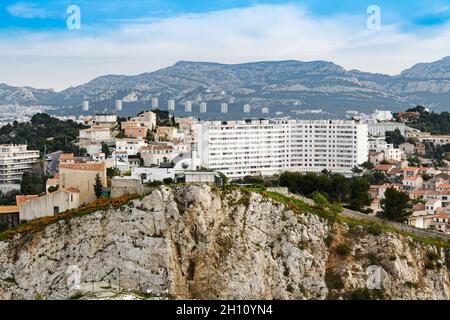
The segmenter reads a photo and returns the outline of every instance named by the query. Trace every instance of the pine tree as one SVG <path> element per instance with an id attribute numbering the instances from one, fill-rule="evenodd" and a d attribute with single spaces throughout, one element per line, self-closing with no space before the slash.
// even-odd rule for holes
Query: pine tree
<path id="1" fill-rule="evenodd" d="M 98 200 L 100 198 L 102 194 L 103 188 L 102 182 L 100 177 L 98 173 L 95 180 L 95 183 L 94 188 L 95 194 Z"/>
<path id="2" fill-rule="evenodd" d="M 393 221 L 400 222 L 405 222 L 412 213 L 412 207 L 408 193 L 398 191 L 393 188 L 388 188 L 385 193 L 385 198 L 381 200 L 381 205 L 383 209 L 382 216 L 386 219 Z"/>
<path id="3" fill-rule="evenodd" d="M 20 188 L 21 194 L 26 195 L 30 195 L 32 190 L 32 181 L 31 174 L 28 172 L 24 172 L 22 176 L 22 179 Z"/>

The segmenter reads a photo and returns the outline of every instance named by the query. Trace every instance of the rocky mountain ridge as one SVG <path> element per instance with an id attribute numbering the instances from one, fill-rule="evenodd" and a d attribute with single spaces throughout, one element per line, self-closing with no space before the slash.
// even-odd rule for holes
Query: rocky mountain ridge
<path id="1" fill-rule="evenodd" d="M 201 117 L 229 117 L 219 113 L 221 103 L 228 103 L 230 112 L 234 118 L 242 114 L 242 106 L 249 103 L 253 108 L 250 116 L 261 115 L 261 107 L 269 107 L 271 115 L 281 112 L 285 115 L 295 116 L 296 112 L 311 109 L 321 109 L 330 115 L 341 116 L 348 110 L 355 110 L 369 112 L 376 108 L 397 111 L 420 104 L 426 105 L 435 110 L 450 110 L 447 102 L 450 95 L 450 58 L 446 57 L 440 61 L 418 64 L 395 76 L 371 73 L 352 70 L 348 71 L 332 62 L 322 61 L 303 62 L 299 61 L 269 61 L 229 65 L 216 63 L 181 61 L 172 66 L 149 73 L 132 76 L 108 75 L 97 78 L 85 84 L 58 92 L 0 85 L 0 104 L 47 105 L 58 107 L 61 114 L 67 113 L 82 114 L 81 105 L 83 99 L 89 99 L 96 111 L 113 110 L 116 97 L 125 101 L 123 114 L 133 114 L 149 106 L 152 97 L 159 97 L 161 107 L 166 108 L 168 99 L 174 99 L 177 104 L 177 114 L 183 114 L 183 103 L 187 100 L 194 101 L 194 110 L 202 100 L 208 102 L 208 112 Z"/>

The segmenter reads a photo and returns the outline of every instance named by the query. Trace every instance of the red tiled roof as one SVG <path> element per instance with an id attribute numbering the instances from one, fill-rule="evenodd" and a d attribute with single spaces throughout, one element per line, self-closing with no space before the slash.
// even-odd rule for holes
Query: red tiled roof
<path id="1" fill-rule="evenodd" d="M 16 202 L 18 206 L 22 203 L 36 198 L 40 196 L 36 195 L 17 195 L 16 198 Z"/>
<path id="2" fill-rule="evenodd" d="M 379 164 L 381 165 L 377 165 L 374 169 L 376 171 L 386 171 L 386 172 L 390 170 L 393 166 L 394 165 L 386 164 Z"/>
<path id="3" fill-rule="evenodd" d="M 419 179 L 421 177 L 417 176 L 410 176 L 412 177 L 407 177 L 403 178 L 403 181 L 415 181 Z"/>
<path id="4" fill-rule="evenodd" d="M 70 154 L 61 154 L 60 157 L 60 161 L 74 160 L 75 158 L 73 153 L 68 153 Z"/>
<path id="5" fill-rule="evenodd" d="M 101 171 L 105 170 L 106 166 L 105 163 L 61 163 L 59 167 L 61 169 L 79 170 L 88 171 Z"/>
<path id="6" fill-rule="evenodd" d="M 414 172 L 420 169 L 417 167 L 405 167 L 400 170 L 407 172 L 406 171 L 410 172 Z"/>

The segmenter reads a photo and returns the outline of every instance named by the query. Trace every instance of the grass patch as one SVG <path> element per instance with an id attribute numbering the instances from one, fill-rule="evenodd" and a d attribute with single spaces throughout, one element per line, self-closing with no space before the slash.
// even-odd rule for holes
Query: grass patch
<path id="1" fill-rule="evenodd" d="M 76 217 L 81 217 L 102 210 L 106 210 L 112 208 L 118 208 L 131 203 L 132 200 L 138 199 L 142 199 L 144 195 L 126 195 L 110 199 L 101 198 L 87 205 L 81 207 L 77 209 L 69 210 L 57 215 L 39 218 L 20 225 L 16 227 L 0 233 L 0 241 L 5 241 L 10 240 L 18 234 L 31 234 L 41 230 L 50 225 L 62 221 L 67 221 Z"/>

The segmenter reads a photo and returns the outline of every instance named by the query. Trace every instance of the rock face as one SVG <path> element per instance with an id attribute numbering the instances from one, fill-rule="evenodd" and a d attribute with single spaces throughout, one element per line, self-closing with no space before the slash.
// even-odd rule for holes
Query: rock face
<path id="1" fill-rule="evenodd" d="M 264 198 L 259 194 L 197 186 L 178 186 L 172 189 L 161 187 L 142 200 L 136 200 L 130 205 L 120 209 L 104 211 L 48 226 L 45 230 L 34 234 L 19 236 L 8 242 L 0 242 L 0 298 L 59 299 L 67 297 L 71 291 L 67 289 L 73 269 L 80 274 L 81 290 L 89 291 L 90 285 L 107 284 L 133 290 L 178 298 L 213 299 L 299 299 L 354 298 L 361 294 L 384 299 L 449 299 L 449 274 L 446 266 L 444 249 L 428 245 L 394 234 L 382 233 L 374 236 L 361 227 L 335 224 L 309 213 L 295 213 L 282 204 Z"/>

